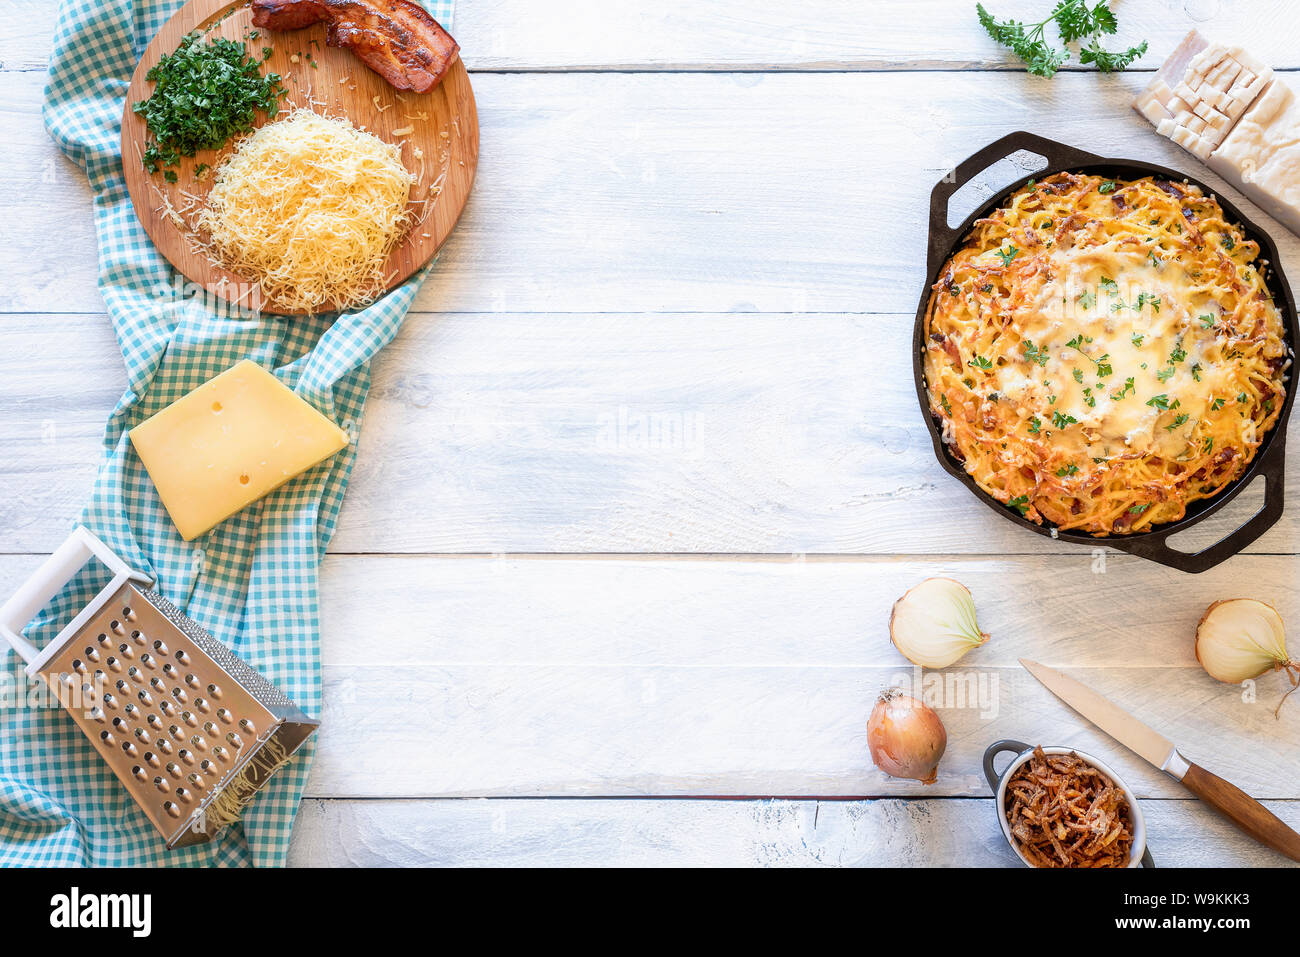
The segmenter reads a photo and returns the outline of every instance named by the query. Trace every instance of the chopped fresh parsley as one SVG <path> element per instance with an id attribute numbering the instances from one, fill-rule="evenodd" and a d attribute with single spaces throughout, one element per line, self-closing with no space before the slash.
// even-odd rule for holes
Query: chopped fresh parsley
<path id="1" fill-rule="evenodd" d="M 1100 280 L 1100 286 L 1103 290 L 1107 291 L 1110 296 L 1117 296 L 1119 292 L 1118 282 L 1108 277 L 1103 276 Z"/>
<path id="2" fill-rule="evenodd" d="M 1086 291 L 1077 297 L 1077 300 L 1083 309 L 1091 309 L 1094 305 L 1096 301 L 1095 294 L 1090 291 Z"/>
<path id="3" fill-rule="evenodd" d="M 1079 472 L 1077 465 L 1071 463 L 1055 471 L 1058 477 L 1064 477 L 1076 474 Z"/>
<path id="4" fill-rule="evenodd" d="M 1075 368 L 1077 369 L 1072 370 L 1072 375 L 1076 382 L 1081 384 L 1084 380 L 1084 376 L 1082 370 Z"/>
<path id="5" fill-rule="evenodd" d="M 1175 348 L 1171 353 L 1168 360 L 1171 365 L 1179 363 L 1185 360 L 1187 354 L 1183 347 L 1180 339 L 1176 344 Z"/>
<path id="6" fill-rule="evenodd" d="M 1115 189 L 1117 184 L 1115 180 L 1104 180 L 1098 187 L 1098 192 L 1102 194 L 1106 194 L 1111 192 Z"/>
<path id="7" fill-rule="evenodd" d="M 1004 266 L 1009 266 L 1012 260 L 1014 260 L 1020 250 L 1015 245 L 1011 245 L 1004 250 L 1000 249 L 996 251 L 996 255 L 1001 259 Z"/>
<path id="8" fill-rule="evenodd" d="M 1162 382 L 1166 382 L 1175 374 L 1176 370 L 1173 365 L 1170 365 L 1157 373 L 1157 378 Z"/>
<path id="9" fill-rule="evenodd" d="M 1191 368 L 1191 373 L 1194 380 L 1198 382 L 1202 381 L 1201 373 L 1202 367 L 1200 363 L 1195 363 Z"/>
<path id="10" fill-rule="evenodd" d="M 1130 514 L 1139 515 L 1146 511 L 1150 507 L 1150 503 L 1145 503 L 1133 506 L 1128 511 Z"/>
<path id="11" fill-rule="evenodd" d="M 1035 435 L 1040 434 L 1041 428 L 1041 420 L 1036 416 L 1031 416 L 1029 423 L 1029 433 Z"/>
<path id="12" fill-rule="evenodd" d="M 257 112 L 272 115 L 278 111 L 280 99 L 288 94 L 276 73 L 261 74 L 259 61 L 250 56 L 243 42 L 219 37 L 203 43 L 199 31 L 188 33 L 173 53 L 164 55 L 145 77 L 155 86 L 151 97 L 133 104 L 132 111 L 144 118 L 152 139 L 142 155 L 143 166 L 151 173 L 177 165 L 182 157 L 192 157 L 200 150 L 220 147 L 235 135 L 252 130 Z"/>
<path id="13" fill-rule="evenodd" d="M 972 357 L 971 364 L 975 367 L 984 370 L 988 370 L 993 368 L 993 363 L 988 359 L 977 354 Z"/>
<path id="14" fill-rule="evenodd" d="M 1028 496 L 1021 495 L 1010 499 L 1007 503 L 1008 507 L 1016 508 L 1022 516 L 1027 514 L 1029 502 Z"/>
<path id="15" fill-rule="evenodd" d="M 1077 423 L 1077 419 L 1070 415 L 1058 411 L 1053 412 L 1052 420 L 1054 427 L 1059 429 L 1063 429 L 1072 424 Z"/>
<path id="16" fill-rule="evenodd" d="M 1117 393 L 1112 393 L 1111 398 L 1117 401 L 1124 398 L 1127 395 L 1135 391 L 1135 381 L 1134 377 L 1127 377 L 1125 384 Z"/>
<path id="17" fill-rule="evenodd" d="M 1139 294 L 1133 310 L 1140 312 L 1146 305 L 1151 305 L 1154 312 L 1158 313 L 1160 310 L 1161 302 L 1160 298 L 1152 294 L 1143 292 Z"/>
<path id="18" fill-rule="evenodd" d="M 1227 250 L 1232 251 L 1235 247 L 1235 241 L 1231 235 L 1225 233 L 1220 236 L 1221 245 Z"/>
<path id="19" fill-rule="evenodd" d="M 1170 408 L 1169 399 L 1167 394 L 1160 394 L 1153 397 L 1146 402 L 1147 405 L 1162 410 L 1167 410 Z"/>
<path id="20" fill-rule="evenodd" d="M 1132 343 L 1136 347 L 1141 347 L 1144 339 L 1144 334 L 1133 334 L 1131 338 Z"/>
<path id="21" fill-rule="evenodd" d="M 1165 431 L 1172 431 L 1187 422 L 1190 416 L 1187 414 L 1178 414 L 1175 418 L 1172 424 L 1165 427 Z"/>
<path id="22" fill-rule="evenodd" d="M 1217 411 L 1222 409 L 1226 402 L 1225 398 L 1220 397 L 1214 399 L 1211 404 L 1211 411 Z"/>
<path id="23" fill-rule="evenodd" d="M 1215 317 L 1211 314 L 1203 314 L 1198 317 L 1199 320 L 1205 328 L 1213 328 L 1216 322 Z"/>
<path id="24" fill-rule="evenodd" d="M 1032 340 L 1023 340 L 1025 358 L 1030 361 L 1040 366 L 1045 366 L 1048 360 L 1049 356 L 1048 352 L 1035 346 Z"/>

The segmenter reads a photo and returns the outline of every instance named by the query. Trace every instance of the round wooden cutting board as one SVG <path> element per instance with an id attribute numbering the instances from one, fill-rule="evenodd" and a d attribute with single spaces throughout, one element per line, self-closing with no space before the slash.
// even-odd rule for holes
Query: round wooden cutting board
<path id="1" fill-rule="evenodd" d="M 168 21 L 149 44 L 135 70 L 126 96 L 121 140 L 124 174 L 134 209 L 157 248 L 192 283 L 243 308 L 281 314 L 293 313 L 263 299 L 254 282 L 214 265 L 203 249 L 195 246 L 203 237 L 168 212 L 168 206 L 183 213 L 211 189 L 212 174 L 196 179 L 195 168 L 204 163 L 213 171 L 233 148 L 234 140 L 217 150 L 202 151 L 176 166 L 177 183 L 167 183 L 162 169 L 150 175 L 140 161 L 149 139 L 146 124 L 131 108 L 154 92 L 145 75 L 162 57 L 176 49 L 187 32 L 212 27 L 206 38 L 224 37 L 243 41 L 254 60 L 269 46 L 273 53 L 262 65 L 262 73 L 278 73 L 288 94 L 282 108 L 309 107 L 331 116 L 346 116 L 354 125 L 402 147 L 402 163 L 418 178 L 411 191 L 411 209 L 423 221 L 413 224 L 386 263 L 390 290 L 430 260 L 450 234 L 466 204 L 477 167 L 479 133 L 476 107 L 467 71 L 458 58 L 440 85 L 427 94 L 396 90 L 348 50 L 327 47 L 324 23 L 293 31 L 278 32 L 252 27 L 252 12 L 247 0 L 191 0 Z M 257 127 L 277 118 L 258 114 Z"/>

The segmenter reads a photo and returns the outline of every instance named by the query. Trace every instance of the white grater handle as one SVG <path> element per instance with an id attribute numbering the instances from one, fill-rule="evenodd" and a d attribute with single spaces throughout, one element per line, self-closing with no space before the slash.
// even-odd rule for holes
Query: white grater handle
<path id="1" fill-rule="evenodd" d="M 77 526 L 73 532 L 0 609 L 0 634 L 29 666 L 38 656 L 40 651 L 20 633 L 31 620 L 81 569 L 91 557 L 97 558 L 114 574 L 113 582 L 107 587 L 115 590 L 129 578 L 142 578 L 97 537 L 83 526 Z M 75 620 L 60 633 L 60 637 L 81 623 Z"/>

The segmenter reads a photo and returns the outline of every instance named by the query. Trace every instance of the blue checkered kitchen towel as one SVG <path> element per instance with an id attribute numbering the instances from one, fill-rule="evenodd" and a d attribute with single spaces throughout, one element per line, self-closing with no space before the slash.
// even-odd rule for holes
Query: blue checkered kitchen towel
<path id="1" fill-rule="evenodd" d="M 125 92 L 138 57 L 181 0 L 62 0 L 43 113 L 50 135 L 73 161 L 84 167 L 95 194 L 94 213 L 99 245 L 100 285 L 126 363 L 127 389 L 107 422 L 101 467 L 82 521 L 129 563 L 155 577 L 159 590 L 270 679 L 311 715 L 322 712 L 317 569 L 335 524 L 358 445 L 355 440 L 369 384 L 369 359 L 395 335 L 420 284 L 420 275 L 364 310 L 332 319 L 231 318 L 197 299 L 175 294 L 184 283 L 153 246 L 133 212 L 120 166 L 119 139 Z M 306 781 L 314 742 L 273 779 L 242 819 L 210 844 L 170 851 L 68 716 L 55 707 L 0 707 L 0 865 L 283 865 L 296 808 Z M 354 442 L 341 453 L 191 543 L 181 541 L 126 435 L 135 425 L 246 356 L 266 367 L 353 435 Z M 89 575 L 65 591 L 26 632 L 39 646 L 95 593 Z M 10 690 L 27 686 L 17 655 L 6 654 L 0 676 Z M 452 0 L 425 4 L 440 21 L 449 26 Z"/>

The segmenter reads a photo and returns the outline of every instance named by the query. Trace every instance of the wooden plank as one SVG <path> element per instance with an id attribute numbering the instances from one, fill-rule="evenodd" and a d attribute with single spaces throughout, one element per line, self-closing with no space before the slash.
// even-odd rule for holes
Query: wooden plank
<path id="1" fill-rule="evenodd" d="M 1016 867 L 1019 863 L 1000 836 L 991 799 L 840 801 L 545 800 L 303 801 L 289 852 L 290 866 L 438 866 L 455 867 L 550 866 L 699 867 L 804 866 L 913 867 Z M 1292 863 L 1243 836 L 1195 800 L 1162 800 L 1142 803 L 1152 853 L 1158 867 L 1280 867 Z M 1269 802 L 1270 810 L 1293 826 L 1300 827 L 1300 801 Z"/>
<path id="2" fill-rule="evenodd" d="M 1131 155 L 1193 172 L 1218 186 L 1221 182 L 1128 108 L 1144 77 L 1068 75 L 1047 83 L 1007 74 L 667 74 L 478 75 L 474 80 L 483 134 L 483 155 L 470 205 L 417 300 L 417 310 L 447 312 L 684 312 L 905 313 L 914 311 L 923 281 L 930 190 L 947 170 L 978 147 L 1018 128 L 1033 130 L 1104 154 Z M 100 311 L 87 190 L 40 128 L 40 75 L 19 72 L 0 92 L 0 125 L 10 138 L 6 166 L 0 173 L 0 217 L 18 226 L 0 250 L 0 274 L 22 278 L 0 291 L 0 311 Z M 1277 226 L 1282 262 L 1294 275 L 1300 260 L 1300 239 Z"/>
<path id="3" fill-rule="evenodd" d="M 334 556 L 326 561 L 323 582 L 325 711 L 308 792 L 311 797 L 638 796 L 938 797 L 987 795 L 980 764 L 985 747 L 1001 738 L 1081 748 L 1109 762 L 1141 796 L 1182 797 L 1186 792 L 1070 712 L 1015 663 L 1022 654 L 1061 668 L 1121 703 L 1177 741 L 1188 757 L 1261 798 L 1297 798 L 1300 756 L 1278 744 L 1300 733 L 1300 710 L 1293 704 L 1272 715 L 1287 684 L 1276 674 L 1259 680 L 1253 700 L 1205 675 L 1192 656 L 1195 622 L 1209 600 L 1242 595 L 1273 601 L 1289 622 L 1300 616 L 1292 562 L 1245 556 L 1188 584 L 1188 579 L 1135 560 L 1116 560 L 1099 576 L 1071 562 L 1033 558 L 776 562 Z M 933 574 L 951 574 L 971 587 L 990 643 L 942 674 L 943 687 L 922 686 L 947 725 L 948 748 L 934 786 L 889 779 L 870 764 L 864 725 L 878 690 L 921 680 L 886 638 L 892 601 L 914 582 Z M 39 556 L 0 558 L 0 594 L 8 594 Z"/>
<path id="4" fill-rule="evenodd" d="M 1091 551 L 1020 530 L 983 504 L 938 466 L 918 407 L 907 354 L 910 316 L 688 315 L 424 315 L 416 315 L 377 361 L 358 462 L 333 548 L 345 552 L 410 552 L 985 553 L 1014 552 L 1062 555 L 1086 570 Z M 11 453 L 0 461 L 0 552 L 45 552 L 55 548 L 80 510 L 93 480 L 103 423 L 123 388 L 123 365 L 103 316 L 17 315 L 7 318 L 7 345 L 0 360 L 0 438 Z M 1259 507 L 1253 488 L 1179 545 L 1193 549 L 1224 535 Z M 1251 551 L 1294 552 L 1298 518 L 1293 509 Z M 1289 496 L 1300 499 L 1300 446 L 1292 442 Z"/>
<path id="5" fill-rule="evenodd" d="M 525 0 L 459 0 L 452 29 L 472 70 L 632 69 L 637 70 L 728 69 L 906 70 L 920 67 L 1013 69 L 1017 66 L 980 30 L 971 1 L 957 0 L 811 0 L 794 8 L 782 0 L 694 0 L 689 5 L 573 0 L 544 6 Z M 1107 44 L 1117 49 L 1146 38 L 1151 51 L 1137 66 L 1153 70 L 1190 28 L 1240 44 L 1277 67 L 1300 67 L 1300 59 L 1283 24 L 1295 15 L 1284 0 L 1193 0 L 1187 3 L 1161 2 L 1117 4 L 1121 32 Z M 0 43 L 0 61 L 7 70 L 44 69 L 58 6 L 48 0 L 9 0 L 17 12 Z M 998 16 L 1034 21 L 1045 17 L 1052 4 L 1043 0 L 997 0 L 986 5 Z"/>

